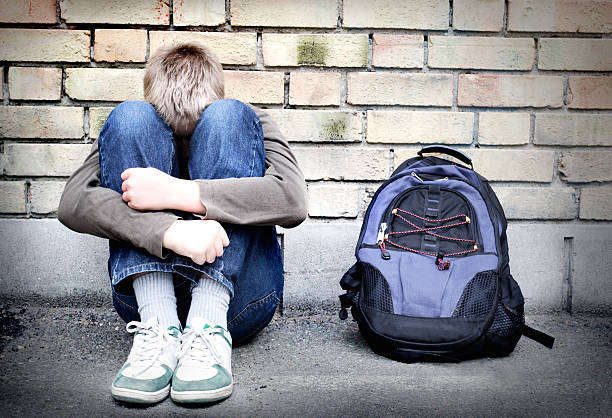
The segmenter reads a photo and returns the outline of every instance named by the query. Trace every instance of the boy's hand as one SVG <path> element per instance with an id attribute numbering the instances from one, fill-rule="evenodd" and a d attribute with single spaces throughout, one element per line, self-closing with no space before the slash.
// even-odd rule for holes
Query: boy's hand
<path id="1" fill-rule="evenodd" d="M 197 264 L 201 265 L 207 262 L 212 263 L 215 259 L 223 254 L 223 248 L 229 245 L 229 240 L 223 227 L 217 221 L 211 220 L 177 220 L 168 228 L 164 234 L 163 241 L 163 247 L 190 258 Z"/>
<path id="2" fill-rule="evenodd" d="M 192 181 L 175 178 L 155 168 L 150 167 L 146 168 L 129 168 L 121 174 L 122 182 L 123 199 L 131 208 L 139 210 L 159 210 L 174 209 L 197 213 L 205 213 L 206 209 L 199 200 L 199 186 Z"/>

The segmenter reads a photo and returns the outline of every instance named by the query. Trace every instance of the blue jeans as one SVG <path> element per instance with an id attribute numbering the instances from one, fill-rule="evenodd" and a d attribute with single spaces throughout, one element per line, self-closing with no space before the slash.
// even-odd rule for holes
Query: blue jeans
<path id="1" fill-rule="evenodd" d="M 223 254 L 212 263 L 197 265 L 189 258 L 173 253 L 163 260 L 127 243 L 114 241 L 109 241 L 110 253 L 108 265 L 112 288 L 113 303 L 118 313 L 126 322 L 139 319 L 138 308 L 130 277 L 138 273 L 156 271 L 173 273 L 179 318 L 184 322 L 191 300 L 191 291 L 203 273 L 225 285 L 230 291 L 231 297 L 228 314 L 228 327 L 234 341 L 239 344 L 255 335 L 269 323 L 280 300 L 284 282 L 282 260 L 275 230 L 272 226 L 246 226 L 223 224 L 230 241 Z M 187 170 L 191 179 L 215 179 L 235 177 L 262 177 L 265 170 L 265 152 L 261 125 L 256 115 L 247 105 L 235 100 L 221 100 L 213 103 L 203 112 L 190 140 L 190 153 Z M 108 117 L 99 136 L 99 150 L 102 185 L 121 193 L 121 172 L 132 167 L 154 167 L 175 177 L 181 172 L 173 133 L 148 102 L 128 101 L 117 106 Z M 192 214 L 175 212 L 186 219 L 194 219 Z"/>

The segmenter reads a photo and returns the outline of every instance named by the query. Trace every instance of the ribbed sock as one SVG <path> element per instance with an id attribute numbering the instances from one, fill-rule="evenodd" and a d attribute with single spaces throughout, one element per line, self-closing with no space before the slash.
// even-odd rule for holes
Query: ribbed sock
<path id="1" fill-rule="evenodd" d="M 227 315 L 230 297 L 229 289 L 221 283 L 215 280 L 205 277 L 200 278 L 197 286 L 192 289 L 192 299 L 187 319 L 187 326 L 190 326 L 192 320 L 198 317 L 203 318 L 215 325 L 219 325 L 227 330 Z"/>
<path id="2" fill-rule="evenodd" d="M 163 329 L 173 326 L 180 328 L 180 323 L 177 313 L 177 305 L 174 288 L 172 273 L 160 272 L 157 271 L 144 274 L 138 277 L 133 280 L 133 286 L 137 301 L 142 322 L 145 322 L 156 315 Z"/>

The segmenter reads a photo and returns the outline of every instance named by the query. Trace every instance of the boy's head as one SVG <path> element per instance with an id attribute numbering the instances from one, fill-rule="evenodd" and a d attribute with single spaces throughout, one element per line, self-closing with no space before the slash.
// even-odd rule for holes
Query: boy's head
<path id="1" fill-rule="evenodd" d="M 144 98 L 153 105 L 159 114 L 177 135 L 190 135 L 194 129 L 204 108 L 211 103 L 224 98 L 224 81 L 222 68 L 216 56 L 202 46 L 192 43 L 185 43 L 180 45 L 161 48 L 149 59 L 146 68 L 144 80 Z"/>

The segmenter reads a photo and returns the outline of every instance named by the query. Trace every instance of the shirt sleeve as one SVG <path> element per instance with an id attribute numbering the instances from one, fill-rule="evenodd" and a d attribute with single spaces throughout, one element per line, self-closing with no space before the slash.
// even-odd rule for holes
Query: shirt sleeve
<path id="1" fill-rule="evenodd" d="M 81 167 L 74 172 L 67 182 L 59 203 L 58 212 L 58 219 L 67 227 L 77 232 L 85 233 L 108 239 L 130 243 L 136 247 L 144 249 L 151 254 L 161 258 L 166 258 L 169 252 L 162 248 L 163 235 L 168 227 L 175 221 L 180 218 L 172 213 L 163 211 L 140 211 L 130 208 L 123 200 L 120 193 L 101 185 L 98 143 L 95 141 L 89 154 Z"/>
<path id="2" fill-rule="evenodd" d="M 307 216 L 307 192 L 304 177 L 286 140 L 268 114 L 263 110 L 253 107 L 262 125 L 266 155 L 266 170 L 263 177 L 234 178 L 211 180 L 197 180 L 200 192 L 200 199 L 207 210 L 205 218 L 236 224 L 263 225 L 280 225 L 287 228 L 299 225 Z"/>

